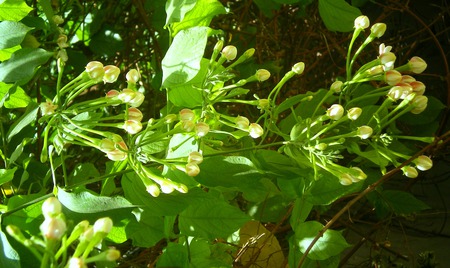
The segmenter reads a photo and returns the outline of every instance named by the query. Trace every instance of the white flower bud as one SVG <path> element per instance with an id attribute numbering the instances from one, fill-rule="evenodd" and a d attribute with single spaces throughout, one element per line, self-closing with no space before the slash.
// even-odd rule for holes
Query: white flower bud
<path id="1" fill-rule="evenodd" d="M 51 240 L 60 240 L 65 233 L 67 228 L 65 221 L 61 218 L 57 217 L 55 218 L 46 218 L 42 224 L 40 225 L 40 229 L 42 234 L 46 239 Z"/>
<path id="2" fill-rule="evenodd" d="M 130 107 L 129 109 L 128 107 L 128 120 L 132 120 L 140 122 L 143 118 L 143 116 L 142 112 L 138 109 L 134 107 Z"/>
<path id="3" fill-rule="evenodd" d="M 247 130 L 248 128 L 250 123 L 248 118 L 241 116 L 237 116 L 236 119 L 235 123 L 238 128 L 243 130 Z"/>
<path id="4" fill-rule="evenodd" d="M 337 93 L 341 92 L 343 84 L 343 82 L 338 80 L 334 82 L 333 82 L 330 87 L 330 91 L 331 89 L 332 91 Z"/>
<path id="5" fill-rule="evenodd" d="M 201 153 L 197 151 L 195 151 L 191 152 L 188 156 L 188 163 L 192 163 L 199 164 L 203 162 L 203 157 Z"/>
<path id="6" fill-rule="evenodd" d="M 402 168 L 403 174 L 407 177 L 411 178 L 415 178 L 418 176 L 418 172 L 417 169 L 411 166 L 406 166 Z"/>
<path id="7" fill-rule="evenodd" d="M 411 102 L 411 106 L 412 104 L 414 108 L 411 111 L 411 113 L 416 114 L 418 114 L 422 112 L 426 109 L 427 105 L 428 99 L 427 97 L 422 95 L 417 95 L 419 96 L 415 96 L 413 100 Z"/>
<path id="8" fill-rule="evenodd" d="M 253 138 L 257 138 L 263 135 L 264 131 L 262 127 L 259 124 L 255 123 L 251 123 L 249 126 L 249 135 Z"/>
<path id="9" fill-rule="evenodd" d="M 91 61 L 85 66 L 86 71 L 92 79 L 102 79 L 105 71 L 102 63 L 97 61 Z"/>
<path id="10" fill-rule="evenodd" d="M 427 63 L 421 58 L 417 56 L 413 56 L 408 63 L 409 66 L 411 71 L 414 73 L 419 74 L 423 72 L 427 67 Z"/>
<path id="11" fill-rule="evenodd" d="M 226 58 L 229 61 L 231 61 L 235 59 L 237 55 L 237 48 L 235 46 L 229 45 L 225 47 L 224 47 L 222 51 L 222 56 Z"/>
<path id="12" fill-rule="evenodd" d="M 264 69 L 259 69 L 258 71 L 257 69 L 255 76 L 258 81 L 261 82 L 265 81 L 269 79 L 271 74 L 270 73 L 268 70 Z"/>
<path id="13" fill-rule="evenodd" d="M 342 117 L 344 113 L 344 109 L 341 105 L 337 104 L 333 104 L 327 111 L 326 113 L 328 117 L 333 120 L 338 120 Z"/>
<path id="14" fill-rule="evenodd" d="M 126 80 L 131 83 L 136 84 L 138 82 L 140 77 L 139 73 L 136 69 L 132 69 L 128 71 L 126 75 Z"/>
<path id="15" fill-rule="evenodd" d="M 428 157 L 428 156 L 422 155 L 418 157 L 414 160 L 415 165 L 416 163 L 416 168 L 422 171 L 424 171 L 428 170 L 432 168 L 433 164 L 432 160 Z"/>
<path id="16" fill-rule="evenodd" d="M 185 169 L 186 169 L 186 173 L 187 175 L 192 177 L 196 176 L 200 173 L 200 169 L 198 165 L 195 163 L 191 162 L 191 163 L 186 164 Z"/>
<path id="17" fill-rule="evenodd" d="M 349 109 L 347 113 L 348 118 L 353 121 L 357 119 L 358 119 L 362 112 L 362 109 L 358 107 L 354 107 L 350 109 Z"/>
<path id="18" fill-rule="evenodd" d="M 94 235 L 98 233 L 100 233 L 109 234 L 113 226 L 113 223 L 111 219 L 112 218 L 106 217 L 98 219 L 95 223 L 94 222 L 93 229 Z"/>
<path id="19" fill-rule="evenodd" d="M 299 62 L 297 63 L 293 66 L 291 70 L 295 73 L 299 75 L 303 73 L 305 68 L 305 66 L 304 62 Z"/>
<path id="20" fill-rule="evenodd" d="M 362 126 L 357 129 L 357 136 L 358 136 L 362 139 L 366 139 L 370 137 L 372 135 L 373 131 L 373 129 L 371 127 L 367 126 Z"/>
<path id="21" fill-rule="evenodd" d="M 104 70 L 104 74 L 103 79 L 104 83 L 112 83 L 116 81 L 120 73 L 120 69 L 117 67 L 112 65 L 108 65 L 103 68 Z"/>
<path id="22" fill-rule="evenodd" d="M 203 122 L 198 122 L 195 127 L 197 137 L 203 137 L 208 133 L 210 129 L 209 125 Z"/>
<path id="23" fill-rule="evenodd" d="M 82 257 L 71 257 L 68 262 L 67 264 L 67 268 L 86 268 L 88 267 L 85 261 Z"/>
<path id="24" fill-rule="evenodd" d="M 399 72 L 395 70 L 387 70 L 385 74 L 385 80 L 387 84 L 393 86 L 401 82 L 402 80 L 402 74 Z"/>
<path id="25" fill-rule="evenodd" d="M 369 27 L 370 23 L 369 18 L 366 16 L 362 15 L 362 16 L 357 17 L 354 22 L 354 28 L 359 29 L 365 29 Z"/>
<path id="26" fill-rule="evenodd" d="M 192 121 L 195 117 L 195 116 L 194 112 L 190 109 L 183 109 L 182 110 L 181 109 L 179 113 L 180 117 L 180 120 L 185 121 Z"/>
<path id="27" fill-rule="evenodd" d="M 135 134 L 141 131 L 142 129 L 142 124 L 140 121 L 132 120 L 126 120 L 123 125 L 123 129 L 130 134 Z"/>
<path id="28" fill-rule="evenodd" d="M 42 212 L 45 218 L 50 218 L 58 216 L 61 212 L 62 210 L 62 206 L 59 200 L 55 197 L 51 197 L 47 199 L 46 199 L 43 204 L 42 207 Z"/>
<path id="29" fill-rule="evenodd" d="M 351 175 L 347 173 L 343 173 L 339 178 L 339 182 L 343 185 L 347 186 L 352 184 L 353 182 L 352 177 Z"/>
<path id="30" fill-rule="evenodd" d="M 385 23 L 375 23 L 371 28 L 371 35 L 372 35 L 377 38 L 379 38 L 384 35 L 385 32 L 387 27 Z"/>

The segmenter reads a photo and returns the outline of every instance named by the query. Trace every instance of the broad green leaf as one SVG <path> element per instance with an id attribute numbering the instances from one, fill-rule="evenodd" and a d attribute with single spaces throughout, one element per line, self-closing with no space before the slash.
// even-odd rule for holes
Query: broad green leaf
<path id="1" fill-rule="evenodd" d="M 163 217 L 159 216 L 155 216 L 150 213 L 145 209 L 136 209 L 133 213 L 137 219 L 132 219 L 125 229 L 126 231 L 127 237 L 133 241 L 133 245 L 135 246 L 148 248 L 153 246 L 159 241 L 164 238 L 164 221 Z"/>
<path id="2" fill-rule="evenodd" d="M 189 263 L 188 248 L 182 245 L 177 243 L 169 242 L 167 246 L 165 248 L 163 252 L 159 257 L 157 262 L 156 267 L 168 267 L 187 268 L 189 267 Z"/>
<path id="3" fill-rule="evenodd" d="M 223 200 L 213 199 L 206 202 L 199 202 L 191 203 L 179 216 L 179 227 L 182 234 L 190 236 L 202 237 L 210 239 L 219 238 L 225 238 L 230 235 L 251 218 L 245 214 L 238 208 L 230 205 Z"/>
<path id="4" fill-rule="evenodd" d="M 429 124 L 433 123 L 440 114 L 441 112 L 445 107 L 445 105 L 438 99 L 432 96 L 427 96 L 428 100 L 427 107 L 422 113 L 418 114 L 416 114 L 408 113 L 404 115 L 399 119 L 400 121 L 410 125 L 413 126 L 427 125 L 427 129 Z"/>
<path id="5" fill-rule="evenodd" d="M 294 206 L 290 219 L 290 223 L 293 228 L 302 223 L 306 220 L 310 213 L 313 207 L 313 205 L 305 200 L 305 198 L 297 198 L 295 201 Z"/>
<path id="6" fill-rule="evenodd" d="M 165 9 L 167 16 L 166 21 L 166 25 L 164 26 L 167 26 L 171 23 L 175 22 L 179 22 L 183 20 L 186 13 L 190 11 L 196 5 L 197 1 L 198 0 L 168 0 L 165 5 Z"/>
<path id="7" fill-rule="evenodd" d="M 13 47 L 19 45 L 23 40 L 28 31 L 30 31 L 32 28 L 29 27 L 20 22 L 8 21 L 4 21 L 0 22 L 0 34 L 2 37 L 0 40 L 0 49 L 4 49 Z"/>
<path id="8" fill-rule="evenodd" d="M 23 84 L 27 82 L 31 79 L 34 74 L 35 68 L 47 62 L 50 57 L 53 56 L 53 53 L 39 48 L 24 48 L 15 52 L 14 52 L 9 60 L 0 64 L 0 81 L 4 82 L 9 83 L 19 82 L 19 84 Z"/>
<path id="9" fill-rule="evenodd" d="M 330 31 L 347 32 L 352 31 L 354 26 L 354 21 L 357 17 L 361 15 L 361 11 L 357 8 L 350 5 L 344 0 L 319 0 L 319 13 L 325 25 Z"/>
<path id="10" fill-rule="evenodd" d="M 303 261 L 301 268 L 316 268 L 320 267 L 333 268 L 338 268 L 340 260 L 341 260 L 340 255 L 336 255 L 325 260 L 313 260 L 307 257 Z M 289 238 L 289 250 L 288 263 L 289 267 L 298 267 L 299 262 L 303 255 L 299 248 L 299 246 L 294 235 Z"/>
<path id="11" fill-rule="evenodd" d="M 136 206 L 132 204 L 127 200 L 123 197 L 119 196 L 114 197 L 98 196 L 91 193 L 86 190 L 76 190 L 73 192 L 67 192 L 63 189 L 59 187 L 58 194 L 58 198 L 63 205 L 70 210 L 74 212 L 81 213 L 96 213 L 111 210 L 127 208 L 132 208 Z"/>
<path id="12" fill-rule="evenodd" d="M 195 77 L 200 70 L 200 63 L 203 56 L 206 44 L 207 38 L 210 32 L 210 28 L 206 27 L 193 27 L 182 31 L 176 35 L 162 62 L 163 77 L 162 82 L 163 86 L 170 88 L 174 86 L 179 86 L 189 81 Z"/>
<path id="13" fill-rule="evenodd" d="M 30 102 L 25 113 L 13 123 L 13 124 L 10 128 L 7 134 L 7 141 L 11 141 L 12 137 L 13 137 L 17 134 L 24 128 L 36 120 L 37 114 L 39 107 L 36 103 L 32 102 Z"/>
<path id="14" fill-rule="evenodd" d="M 209 62 L 206 58 L 202 58 L 200 63 L 200 67 L 199 71 L 195 77 L 186 83 L 173 86 L 168 90 L 168 96 L 170 101 L 176 106 L 181 107 L 192 108 L 197 107 L 202 105 L 203 101 L 203 95 L 201 87 L 206 75 L 207 75 Z"/>
<path id="15" fill-rule="evenodd" d="M 0 186 L 5 183 L 10 181 L 14 178 L 14 174 L 17 169 L 17 167 L 15 167 L 11 169 L 0 169 Z"/>
<path id="16" fill-rule="evenodd" d="M 20 268 L 21 267 L 20 262 L 20 257 L 18 253 L 14 247 L 10 244 L 6 236 L 0 228 L 0 267 L 16 268 Z"/>
<path id="17" fill-rule="evenodd" d="M 222 14 L 226 14 L 226 10 L 220 2 L 216 0 L 197 0 L 196 4 L 184 17 L 181 22 L 177 22 L 173 23 L 172 28 L 172 36 L 176 36 L 180 31 L 194 27 L 205 26 L 209 26 L 210 23 L 213 17 Z"/>
<path id="18" fill-rule="evenodd" d="M 0 3 L 0 21 L 4 21 L 8 20 L 13 21 L 19 21 L 21 20 L 33 9 L 27 5 L 25 1 L 21 0 L 4 0 L 4 1 Z"/>
<path id="19" fill-rule="evenodd" d="M 396 214 L 409 214 L 421 211 L 430 208 L 427 204 L 420 200 L 410 193 L 402 191 L 394 190 L 386 190 L 382 192 L 382 197 L 384 202 L 388 203 L 388 207 Z"/>
<path id="20" fill-rule="evenodd" d="M 0 83 L 0 99 L 3 104 L 4 107 L 9 109 L 22 108 L 27 107 L 31 100 L 30 98 L 25 92 L 22 88 L 14 84 L 8 84 L 1 82 Z M 2 106 L 1 104 L 0 107 Z"/>
<path id="21" fill-rule="evenodd" d="M 287 178 L 294 178 L 299 176 L 297 175 L 304 173 L 304 170 L 300 169 L 292 159 L 288 157 L 273 150 L 259 150 L 255 152 L 256 161 L 255 162 L 259 169 L 263 170 L 269 173 L 280 175 Z"/>
<path id="22" fill-rule="evenodd" d="M 124 42 L 118 32 L 113 27 L 108 25 L 104 25 L 103 27 L 92 36 L 89 45 L 89 47 L 96 55 L 111 56 L 115 55 L 119 51 L 124 50 Z"/>
<path id="23" fill-rule="evenodd" d="M 19 45 L 6 49 L 4 49 L 0 50 L 0 62 L 5 61 L 11 58 L 12 54 L 16 51 L 21 49 L 21 46 Z"/>
<path id="24" fill-rule="evenodd" d="M 6 226 L 10 224 L 15 225 L 21 229 L 25 233 L 31 234 L 35 234 L 39 233 L 39 227 L 44 219 L 41 208 L 43 200 L 36 202 L 36 200 L 42 199 L 43 194 L 39 193 L 40 194 L 16 195 L 12 197 L 8 200 L 8 211 L 10 211 L 21 206 L 25 206 L 23 208 L 6 217 L 2 217 L 2 224 Z"/>
<path id="25" fill-rule="evenodd" d="M 329 258 L 337 255 L 350 246 L 346 241 L 341 232 L 329 229 L 316 241 L 316 242 L 309 253 L 308 258 L 315 260 L 325 260 Z M 295 234 L 295 240 L 301 252 L 304 253 L 311 243 L 317 234 L 322 230 L 323 226 L 321 223 L 314 221 L 308 221 L 298 225 L 294 230 Z"/>
<path id="26" fill-rule="evenodd" d="M 97 177 L 101 176 L 100 175 L 100 174 L 93 163 L 79 163 L 74 169 L 71 175 L 69 176 L 68 181 L 69 184 L 73 184 L 81 182 L 90 178 Z"/>

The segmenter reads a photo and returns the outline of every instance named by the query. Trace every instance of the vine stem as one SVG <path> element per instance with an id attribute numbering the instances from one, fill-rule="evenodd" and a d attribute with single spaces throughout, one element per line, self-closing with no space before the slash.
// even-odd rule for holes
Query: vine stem
<path id="1" fill-rule="evenodd" d="M 301 267 L 310 251 L 316 243 L 331 226 L 348 210 L 359 200 L 366 195 L 371 192 L 375 190 L 378 186 L 391 178 L 395 174 L 401 170 L 401 168 L 411 163 L 414 159 L 423 154 L 423 153 L 436 146 L 442 141 L 450 135 L 450 131 L 447 131 L 446 133 L 435 139 L 435 141 L 429 144 L 421 150 L 407 160 L 397 167 L 391 170 L 384 175 L 377 181 L 369 186 L 350 201 L 338 212 L 334 215 L 332 219 L 324 226 L 314 238 L 309 246 L 303 254 L 296 268 L 301 268 Z"/>

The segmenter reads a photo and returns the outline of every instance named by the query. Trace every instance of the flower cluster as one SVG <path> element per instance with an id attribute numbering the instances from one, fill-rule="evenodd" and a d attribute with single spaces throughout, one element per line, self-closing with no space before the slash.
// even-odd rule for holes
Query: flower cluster
<path id="1" fill-rule="evenodd" d="M 28 240 L 18 227 L 13 225 L 9 225 L 5 228 L 9 234 L 32 251 L 37 256 L 44 261 L 41 267 L 57 267 L 59 262 L 65 262 L 67 258 L 63 258 L 74 243 L 78 242 L 75 248 L 73 255 L 67 260 L 66 267 L 87 267 L 87 264 L 99 261 L 115 261 L 120 258 L 120 251 L 111 248 L 104 251 L 95 249 L 110 232 L 113 226 L 112 220 L 107 217 L 98 219 L 92 226 L 88 221 L 84 220 L 75 225 L 69 235 L 64 214 L 62 212 L 62 206 L 59 200 L 55 197 L 50 197 L 43 202 L 42 207 L 42 213 L 44 217 L 44 221 L 40 226 L 41 235 L 44 239 L 42 242 L 39 237 L 34 236 Z M 90 256 L 91 252 L 95 252 L 94 256 Z M 52 262 L 51 264 L 44 262 Z"/>

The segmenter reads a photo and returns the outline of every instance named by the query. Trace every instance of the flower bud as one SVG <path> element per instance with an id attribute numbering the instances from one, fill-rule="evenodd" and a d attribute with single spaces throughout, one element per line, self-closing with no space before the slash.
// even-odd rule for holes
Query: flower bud
<path id="1" fill-rule="evenodd" d="M 142 124 L 140 121 L 132 120 L 126 120 L 123 125 L 123 129 L 130 134 L 135 134 L 142 130 Z"/>
<path id="2" fill-rule="evenodd" d="M 418 157 L 414 160 L 415 165 L 416 163 L 416 168 L 422 171 L 424 171 L 428 170 L 432 168 L 433 164 L 432 160 L 428 157 L 428 156 L 422 155 Z"/>
<path id="3" fill-rule="evenodd" d="M 237 127 L 238 128 L 243 130 L 247 130 L 249 126 L 250 123 L 248 118 L 241 116 L 237 116 L 236 119 L 235 123 Z"/>
<path id="4" fill-rule="evenodd" d="M 94 235 L 98 233 L 102 233 L 106 234 L 110 233 L 111 230 L 113 226 L 113 223 L 111 219 L 112 218 L 106 217 L 98 219 L 95 223 L 94 222 L 93 229 Z"/>
<path id="5" fill-rule="evenodd" d="M 361 168 L 357 167 L 351 167 L 351 169 L 356 171 L 356 173 L 352 174 L 353 180 L 353 182 L 357 182 L 361 180 L 363 180 L 367 178 L 367 175 L 363 172 Z"/>
<path id="6" fill-rule="evenodd" d="M 53 103 L 51 100 L 46 100 L 46 102 L 41 103 L 40 106 L 41 114 L 42 116 L 46 115 L 50 115 L 55 113 L 55 111 L 58 107 L 58 105 L 54 104 Z"/>
<path id="7" fill-rule="evenodd" d="M 412 93 L 412 87 L 408 84 L 404 83 L 400 83 L 390 89 L 388 93 L 388 97 L 395 101 L 399 99 L 405 99 L 408 95 Z"/>
<path id="8" fill-rule="evenodd" d="M 168 181 L 164 180 L 160 185 L 161 191 L 162 192 L 166 194 L 170 194 L 171 193 L 175 190 L 173 184 Z"/>
<path id="9" fill-rule="evenodd" d="M 402 77 L 401 73 L 395 70 L 387 70 L 385 74 L 385 80 L 387 84 L 393 86 L 401 82 L 402 78 Z"/>
<path id="10" fill-rule="evenodd" d="M 67 227 L 65 222 L 62 218 L 56 217 L 54 218 L 46 218 L 42 224 L 40 225 L 40 229 L 43 236 L 48 240 L 60 240 L 66 231 Z"/>
<path id="11" fill-rule="evenodd" d="M 79 239 L 80 242 L 87 242 L 91 241 L 94 235 L 93 227 L 92 226 L 88 226 L 80 236 Z"/>
<path id="12" fill-rule="evenodd" d="M 85 261 L 82 257 L 71 257 L 67 263 L 67 268 L 86 268 L 88 267 Z"/>
<path id="13" fill-rule="evenodd" d="M 181 126 L 184 131 L 189 132 L 193 131 L 194 130 L 196 125 L 195 124 L 193 121 L 188 120 L 184 120 L 182 121 L 181 122 Z"/>
<path id="14" fill-rule="evenodd" d="M 381 64 L 384 65 L 385 69 L 385 70 L 389 70 L 393 69 L 396 58 L 395 54 L 391 52 L 388 52 L 381 54 L 379 57 Z"/>
<path id="15" fill-rule="evenodd" d="M 222 51 L 222 56 L 228 60 L 229 61 L 231 61 L 235 59 L 237 55 L 237 48 L 235 46 L 229 45 L 225 47 L 224 47 Z"/>
<path id="16" fill-rule="evenodd" d="M 177 120 L 178 118 L 176 114 L 169 114 L 164 117 L 164 122 L 167 124 L 169 124 Z"/>
<path id="17" fill-rule="evenodd" d="M 120 92 L 116 90 L 111 90 L 106 93 L 106 98 L 115 98 L 119 96 Z"/>
<path id="18" fill-rule="evenodd" d="M 128 71 L 126 75 L 126 80 L 131 83 L 136 84 L 138 82 L 140 77 L 139 73 L 136 69 L 132 69 Z"/>
<path id="19" fill-rule="evenodd" d="M 416 95 L 412 101 L 411 106 L 412 104 L 414 108 L 411 111 L 411 113 L 416 114 L 418 114 L 422 112 L 426 109 L 428 100 L 427 96 L 419 95 L 417 97 Z"/>
<path id="20" fill-rule="evenodd" d="M 330 91 L 331 89 L 332 91 L 337 93 L 341 92 L 343 86 L 343 82 L 338 80 L 334 82 L 333 82 L 330 87 Z"/>
<path id="21" fill-rule="evenodd" d="M 54 15 L 52 18 L 53 22 L 57 25 L 59 25 L 63 23 L 64 23 L 64 19 L 59 15 Z"/>
<path id="22" fill-rule="evenodd" d="M 203 137 L 208 133 L 210 129 L 209 125 L 203 122 L 198 122 L 195 127 L 196 135 L 199 137 Z"/>
<path id="23" fill-rule="evenodd" d="M 62 49 L 62 48 L 66 48 L 70 45 L 67 44 L 68 38 L 67 40 L 67 35 L 62 35 L 64 34 L 60 35 L 59 36 L 57 40 L 57 43 L 58 47 Z"/>
<path id="24" fill-rule="evenodd" d="M 96 61 L 92 61 L 88 63 L 85 68 L 89 76 L 93 79 L 102 79 L 103 76 L 105 71 L 104 72 L 103 64 L 100 62 Z"/>
<path id="25" fill-rule="evenodd" d="M 257 108 L 262 110 L 266 110 L 269 109 L 270 105 L 270 103 L 268 99 L 258 99 L 258 103 Z"/>
<path id="26" fill-rule="evenodd" d="M 352 176 L 351 175 L 347 173 L 344 173 L 340 175 L 339 180 L 340 183 L 345 186 L 351 185 L 353 183 L 352 178 Z"/>
<path id="27" fill-rule="evenodd" d="M 262 127 L 259 124 L 255 123 L 251 123 L 249 126 L 249 135 L 253 138 L 257 138 L 263 135 L 264 131 Z"/>
<path id="28" fill-rule="evenodd" d="M 186 172 L 187 175 L 192 177 L 196 176 L 200 173 L 200 169 L 198 165 L 197 164 L 192 162 L 193 163 L 190 163 L 186 164 L 185 168 Z"/>
<path id="29" fill-rule="evenodd" d="M 127 153 L 119 150 L 113 150 L 115 151 L 107 152 L 106 154 L 108 158 L 109 159 L 113 161 L 122 161 L 126 159 L 127 157 Z"/>
<path id="30" fill-rule="evenodd" d="M 333 104 L 327 111 L 326 113 L 328 117 L 333 120 L 338 120 L 342 117 L 344 112 L 344 108 L 341 105 L 337 104 Z"/>
<path id="31" fill-rule="evenodd" d="M 178 192 L 183 193 L 187 193 L 189 190 L 187 186 L 183 184 L 179 183 L 180 184 L 175 185 L 175 188 Z"/>
<path id="32" fill-rule="evenodd" d="M 251 49 L 247 49 L 243 54 L 243 56 L 246 60 L 247 59 L 253 56 L 255 52 L 255 49 L 253 48 L 249 48 Z"/>
<path id="33" fill-rule="evenodd" d="M 104 70 L 104 74 L 103 79 L 104 83 L 112 83 L 116 81 L 120 73 L 120 69 L 117 67 L 112 65 L 108 65 L 103 68 Z"/>
<path id="34" fill-rule="evenodd" d="M 188 163 L 192 163 L 199 164 L 203 162 L 203 157 L 201 153 L 197 151 L 195 151 L 191 152 L 188 156 Z"/>
<path id="35" fill-rule="evenodd" d="M 369 27 L 370 23 L 369 18 L 366 16 L 362 15 L 362 16 L 357 17 L 354 22 L 354 28 L 359 29 L 365 29 Z"/>
<path id="36" fill-rule="evenodd" d="M 108 249 L 105 251 L 106 257 L 106 261 L 115 261 L 120 258 L 121 254 L 120 256 L 120 251 L 115 249 Z"/>
<path id="37" fill-rule="evenodd" d="M 214 49 L 214 50 L 219 51 L 221 51 L 223 47 L 224 43 L 223 40 L 217 40 L 219 41 L 215 44 Z"/>
<path id="38" fill-rule="evenodd" d="M 111 152 L 117 149 L 115 147 L 115 142 L 110 139 L 106 138 L 105 138 L 100 141 L 99 148 L 101 151 L 106 153 Z"/>
<path id="39" fill-rule="evenodd" d="M 291 70 L 295 73 L 299 75 L 303 73 L 305 68 L 305 66 L 304 62 L 299 62 L 297 63 L 293 66 Z"/>
<path id="40" fill-rule="evenodd" d="M 371 35 L 377 38 L 379 38 L 384 35 L 385 32 L 387 27 L 385 23 L 375 23 L 371 28 Z"/>
<path id="41" fill-rule="evenodd" d="M 413 56 L 408 63 L 408 65 L 413 73 L 419 74 L 423 72 L 427 67 L 427 63 L 421 58 L 417 56 Z"/>
<path id="42" fill-rule="evenodd" d="M 129 109 L 128 107 L 128 120 L 132 120 L 140 122 L 142 120 L 143 116 L 142 112 L 138 109 L 134 107 L 130 107 Z"/>
<path id="43" fill-rule="evenodd" d="M 138 91 L 136 91 L 133 98 L 128 102 L 129 105 L 133 107 L 139 107 L 143 102 L 145 98 L 144 94 Z"/>
<path id="44" fill-rule="evenodd" d="M 136 93 L 137 92 L 133 90 L 128 88 L 126 88 L 122 90 L 117 97 L 123 102 L 125 103 L 129 103 L 131 100 L 135 98 Z"/>
<path id="45" fill-rule="evenodd" d="M 371 127 L 367 126 L 362 126 L 357 129 L 357 136 L 358 136 L 362 139 L 366 139 L 370 137 L 372 135 L 373 131 L 373 129 Z"/>
<path id="46" fill-rule="evenodd" d="M 50 197 L 43 202 L 42 207 L 42 214 L 43 214 L 45 218 L 50 218 L 58 216 L 61 212 L 62 208 L 62 206 L 59 200 L 55 197 Z"/>
<path id="47" fill-rule="evenodd" d="M 417 80 L 413 77 L 409 75 L 402 75 L 402 79 L 401 82 L 404 83 L 410 83 L 415 81 Z"/>
<path id="48" fill-rule="evenodd" d="M 375 66 L 369 69 L 367 72 L 369 75 L 373 76 L 381 74 L 384 72 L 384 66 L 382 65 L 379 65 Z"/>
<path id="49" fill-rule="evenodd" d="M 362 113 L 362 109 L 358 107 L 354 107 L 350 109 L 349 109 L 347 113 L 348 118 L 353 121 L 357 119 L 361 114 Z"/>
<path id="50" fill-rule="evenodd" d="M 190 109 L 182 109 L 182 111 L 181 109 L 179 113 L 180 115 L 180 120 L 183 121 L 192 121 L 195 117 L 195 116 L 194 112 Z"/>
<path id="51" fill-rule="evenodd" d="M 154 197 L 158 197 L 159 196 L 161 191 L 157 185 L 155 184 L 150 184 L 152 185 L 147 185 L 146 187 L 146 191 L 151 195 Z"/>
<path id="52" fill-rule="evenodd" d="M 402 168 L 403 174 L 407 177 L 411 178 L 415 178 L 418 176 L 418 172 L 417 169 L 411 166 L 406 166 Z"/>
<path id="53" fill-rule="evenodd" d="M 426 87 L 422 82 L 418 81 L 414 81 L 409 83 L 409 84 L 412 88 L 412 92 L 416 94 L 416 96 L 423 95 L 425 91 Z"/>
<path id="54" fill-rule="evenodd" d="M 321 143 L 317 144 L 313 147 L 316 149 L 322 151 L 324 150 L 329 146 L 325 143 Z"/>
<path id="55" fill-rule="evenodd" d="M 258 81 L 261 82 L 268 80 L 270 77 L 270 72 L 265 69 L 259 69 L 258 71 L 257 69 L 255 76 Z"/>

